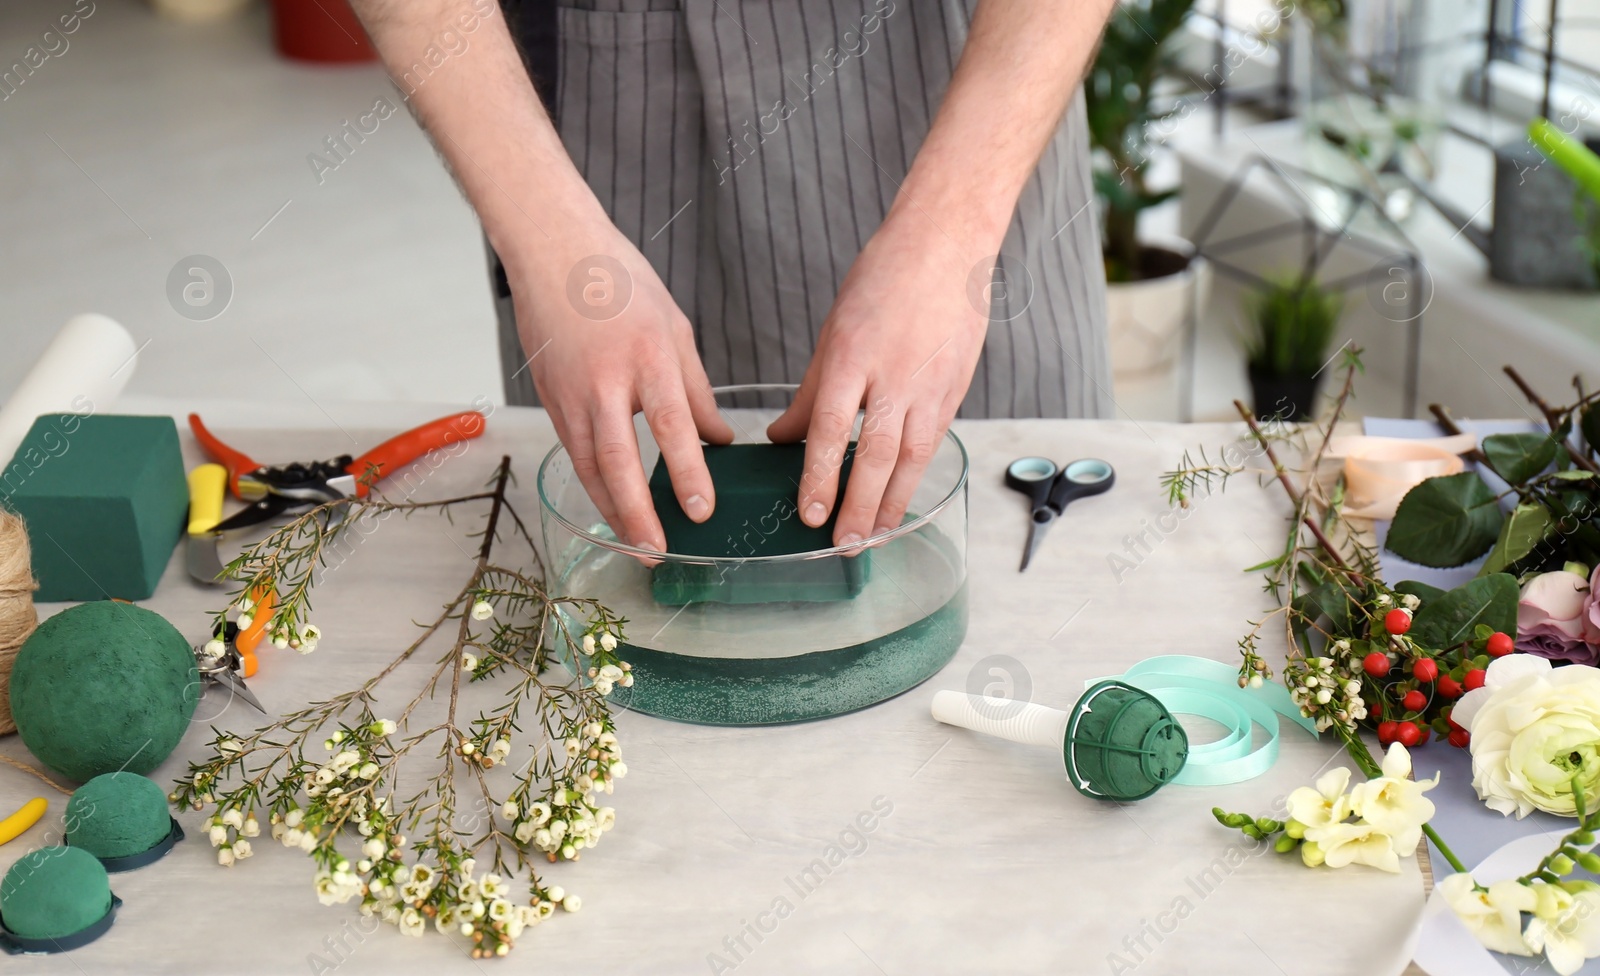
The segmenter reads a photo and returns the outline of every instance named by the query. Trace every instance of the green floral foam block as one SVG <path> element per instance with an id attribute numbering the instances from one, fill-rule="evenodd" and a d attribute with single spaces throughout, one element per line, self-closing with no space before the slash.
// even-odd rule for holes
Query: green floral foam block
<path id="1" fill-rule="evenodd" d="M 822 526 L 810 527 L 799 518 L 796 502 L 805 461 L 805 444 L 741 444 L 705 447 L 705 457 L 716 492 L 716 510 L 704 524 L 691 521 L 678 504 L 664 460 L 658 460 L 650 479 L 650 488 L 670 554 L 753 560 L 748 562 L 700 566 L 666 562 L 652 569 L 652 592 L 656 602 L 666 605 L 708 602 L 739 604 L 782 602 L 825 602 L 854 598 L 870 576 L 870 551 L 851 557 L 834 556 L 773 564 L 756 558 L 811 552 L 831 547 L 837 510 Z M 841 498 L 853 463 L 855 444 L 850 445 L 841 464 L 839 492 Z"/>
<path id="2" fill-rule="evenodd" d="M 0 477 L 0 503 L 23 517 L 29 533 L 34 574 L 41 585 L 34 598 L 40 601 L 85 601 L 109 598 L 140 600 L 150 597 L 183 531 L 188 495 L 176 425 L 170 417 L 51 414 L 39 417 Z"/>

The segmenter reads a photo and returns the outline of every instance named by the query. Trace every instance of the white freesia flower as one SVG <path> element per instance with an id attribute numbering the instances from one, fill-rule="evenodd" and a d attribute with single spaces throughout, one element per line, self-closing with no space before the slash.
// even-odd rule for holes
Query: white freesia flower
<path id="1" fill-rule="evenodd" d="M 1467 693 L 1456 703 L 1451 718 L 1470 732 L 1475 789 L 1490 809 L 1520 818 L 1537 809 L 1563 816 L 1576 816 L 1571 783 L 1576 777 L 1588 798 L 1600 797 L 1600 669 L 1581 665 L 1553 668 L 1550 661 L 1527 654 L 1513 654 L 1491 661 L 1483 687 Z"/>
<path id="2" fill-rule="evenodd" d="M 1350 801 L 1353 812 L 1393 840 L 1395 854 L 1405 856 L 1416 850 L 1422 836 L 1422 827 L 1434 816 L 1435 806 L 1422 794 L 1438 785 L 1439 773 L 1432 780 L 1416 781 L 1409 778 L 1412 767 L 1410 755 L 1401 743 L 1392 743 L 1382 762 L 1382 776 L 1356 785 L 1350 792 Z"/>
<path id="3" fill-rule="evenodd" d="M 1307 828 L 1305 832 L 1305 846 L 1313 844 L 1320 853 L 1321 861 L 1329 867 L 1338 868 L 1354 863 L 1367 865 L 1394 873 L 1399 872 L 1399 862 L 1395 844 L 1389 835 L 1368 822 L 1333 823 Z"/>
<path id="4" fill-rule="evenodd" d="M 1350 771 L 1347 767 L 1340 766 L 1330 770 L 1317 780 L 1315 787 L 1302 787 L 1292 791 L 1287 800 L 1287 810 L 1290 818 L 1307 827 L 1320 826 L 1341 822 L 1351 814 L 1350 800 L 1345 791 L 1349 781 Z M 612 765 L 612 776 L 620 775 L 616 770 L 617 764 Z"/>
<path id="5" fill-rule="evenodd" d="M 1498 952 L 1526 956 L 1535 954 L 1523 937 L 1521 913 L 1534 911 L 1538 898 L 1532 890 L 1514 880 L 1496 882 L 1486 890 L 1478 889 L 1471 875 L 1459 873 L 1448 876 L 1438 883 L 1439 890 L 1459 918 L 1485 947 Z"/>
<path id="6" fill-rule="evenodd" d="M 1582 967 L 1587 959 L 1600 956 L 1600 890 L 1588 885 L 1574 894 L 1562 887 L 1540 883 L 1536 887 L 1537 904 L 1524 936 L 1526 943 L 1534 952 L 1543 952 L 1555 970 L 1563 976 L 1569 976 Z"/>

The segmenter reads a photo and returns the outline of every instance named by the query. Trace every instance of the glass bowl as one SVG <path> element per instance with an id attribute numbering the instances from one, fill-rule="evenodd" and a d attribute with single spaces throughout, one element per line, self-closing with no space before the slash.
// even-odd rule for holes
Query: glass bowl
<path id="1" fill-rule="evenodd" d="M 958 651 L 967 629 L 966 580 L 968 458 L 961 440 L 951 431 L 942 438 L 901 525 L 849 547 L 832 547 L 798 554 L 713 557 L 654 553 L 621 543 L 582 488 L 566 449 L 559 444 L 547 454 L 538 473 L 541 525 L 555 595 L 596 599 L 628 622 L 617 654 L 632 665 L 635 684 L 614 690 L 610 699 L 620 707 L 664 718 L 700 724 L 750 726 L 821 719 L 864 708 L 913 688 L 940 670 Z M 652 573 L 727 580 L 742 572 L 787 580 L 815 572 L 814 560 L 870 559 L 845 573 L 862 581 L 853 597 L 828 601 L 657 603 Z M 713 390 L 738 443 L 766 443 L 765 428 L 792 399 L 795 386 L 761 383 Z M 660 452 L 641 416 L 635 425 L 646 472 L 653 470 Z M 574 616 L 564 623 L 581 631 L 587 622 Z M 585 674 L 587 663 L 568 661 L 576 673 Z"/>

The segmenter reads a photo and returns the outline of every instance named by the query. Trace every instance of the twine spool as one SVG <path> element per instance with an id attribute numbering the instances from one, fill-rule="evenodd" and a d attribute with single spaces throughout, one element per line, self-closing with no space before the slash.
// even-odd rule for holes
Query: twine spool
<path id="1" fill-rule="evenodd" d="M 10 675 L 20 647 L 37 626 L 37 616 L 31 595 L 38 585 L 31 575 L 31 554 L 24 521 L 14 513 L 0 508 L 0 735 L 16 732 L 9 702 Z"/>

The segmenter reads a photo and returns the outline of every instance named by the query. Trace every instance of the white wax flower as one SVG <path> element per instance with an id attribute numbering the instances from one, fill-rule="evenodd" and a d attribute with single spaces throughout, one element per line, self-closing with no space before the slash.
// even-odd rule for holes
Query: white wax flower
<path id="1" fill-rule="evenodd" d="M 587 655 L 593 655 L 595 651 L 595 637 L 591 634 L 585 634 L 582 639 L 582 644 L 583 652 Z"/>
<path id="2" fill-rule="evenodd" d="M 225 846 L 218 849 L 217 854 L 217 860 L 220 865 L 226 867 L 230 867 L 234 865 L 235 861 L 235 856 L 233 852 L 230 848 Z"/>
<path id="3" fill-rule="evenodd" d="M 1577 664 L 1554 669 L 1548 660 L 1527 654 L 1512 654 L 1492 661 L 1483 687 L 1466 693 L 1455 705 L 1451 718 L 1470 732 L 1475 790 L 1490 809 L 1521 818 L 1536 809 L 1563 816 L 1576 816 L 1571 782 L 1576 777 L 1591 805 L 1600 793 L 1600 669 Z"/>
<path id="4" fill-rule="evenodd" d="M 210 842 L 213 847 L 219 846 L 226 842 L 228 838 L 228 831 L 226 827 L 219 825 L 215 825 L 209 829 L 208 834 Z"/>
<path id="5" fill-rule="evenodd" d="M 243 817 L 240 811 L 236 808 L 231 808 L 222 812 L 220 819 L 221 824 L 237 829 L 242 827 L 243 823 Z"/>
<path id="6" fill-rule="evenodd" d="M 602 648 L 607 651 L 614 651 L 617 645 L 617 641 L 615 636 L 608 631 L 602 634 L 599 642 Z"/>
<path id="7" fill-rule="evenodd" d="M 468 652 L 461 655 L 461 666 L 463 671 L 471 672 L 476 670 L 478 666 L 479 660 L 474 654 Z"/>
<path id="8" fill-rule="evenodd" d="M 425 931 L 425 918 L 414 908 L 407 908 L 400 914 L 399 927 L 402 934 L 415 937 L 421 937 Z"/>
<path id="9" fill-rule="evenodd" d="M 479 621 L 483 621 L 491 618 L 494 614 L 494 609 L 492 605 L 486 601 L 482 600 L 478 600 L 473 605 L 471 609 L 471 615 L 474 620 Z"/>
<path id="10" fill-rule="evenodd" d="M 568 912 L 576 912 L 580 910 L 582 905 L 581 899 L 577 894 L 567 896 L 561 903 L 564 910 Z"/>

